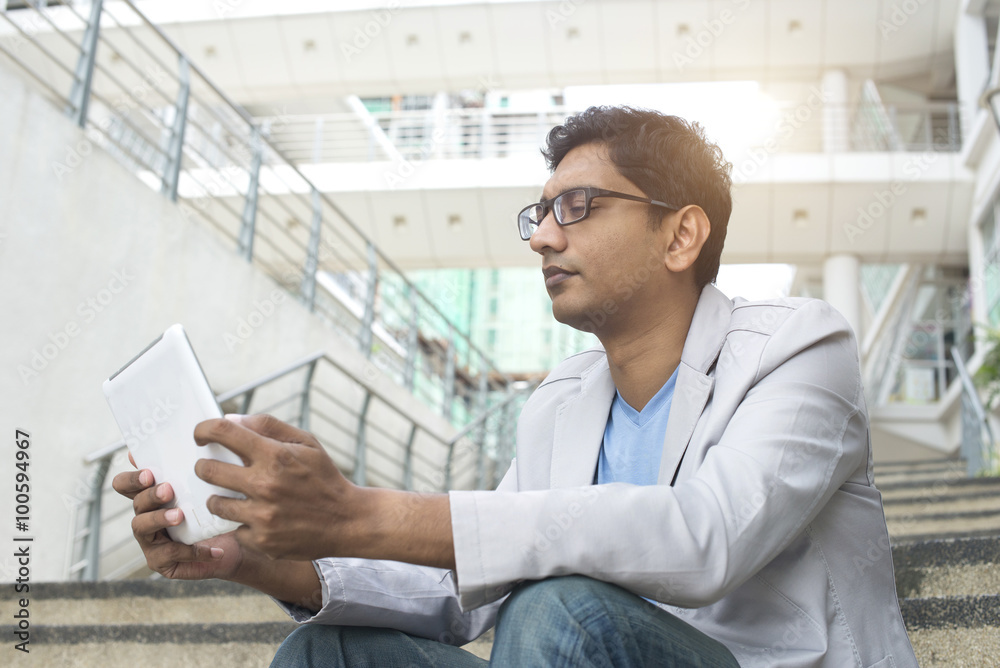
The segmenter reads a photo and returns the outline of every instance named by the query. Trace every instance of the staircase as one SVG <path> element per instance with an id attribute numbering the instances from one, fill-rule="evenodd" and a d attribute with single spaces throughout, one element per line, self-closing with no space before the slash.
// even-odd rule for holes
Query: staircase
<path id="1" fill-rule="evenodd" d="M 902 613 L 921 666 L 976 667 L 991 665 L 1000 655 L 1000 479 L 967 479 L 960 460 L 878 464 L 875 480 L 883 494 Z M 242 668 L 267 665 L 281 641 L 295 627 L 267 596 L 224 582 L 177 582 L 144 579 L 123 581 L 31 584 L 29 666 L 117 666 Z M 492 632 L 466 647 L 480 656 L 488 657 Z M 0 590 L 3 609 L 15 608 L 18 597 L 10 586 Z M 866 559 L 877 560 L 882 553 L 876 545 Z M 5 625 L 0 631 L 10 640 L 12 627 Z"/>
<path id="2" fill-rule="evenodd" d="M 981 667 L 996 664 L 1000 655 L 1000 478 L 967 478 L 962 460 L 929 460 L 925 461 L 877 464 L 874 481 L 881 492 L 892 545 L 892 554 L 901 609 L 920 666 Z"/>

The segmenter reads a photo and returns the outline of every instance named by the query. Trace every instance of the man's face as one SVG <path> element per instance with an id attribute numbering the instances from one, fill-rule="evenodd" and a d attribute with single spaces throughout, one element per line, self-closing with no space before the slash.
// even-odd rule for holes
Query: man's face
<path id="1" fill-rule="evenodd" d="M 541 255 L 546 287 L 553 304 L 553 314 L 557 320 L 578 329 L 599 333 L 610 325 L 640 317 L 643 303 L 651 295 L 662 294 L 666 271 L 663 262 L 666 235 L 662 231 L 649 229 L 649 204 L 609 197 L 593 198 L 589 217 L 580 222 L 565 226 L 558 225 L 552 212 L 548 213 L 529 240 L 530 248 Z M 602 144 L 587 144 L 575 148 L 566 155 L 544 187 L 542 198 L 548 199 L 574 188 L 595 187 L 646 197 L 636 185 L 621 175 L 607 157 L 607 148 Z"/>

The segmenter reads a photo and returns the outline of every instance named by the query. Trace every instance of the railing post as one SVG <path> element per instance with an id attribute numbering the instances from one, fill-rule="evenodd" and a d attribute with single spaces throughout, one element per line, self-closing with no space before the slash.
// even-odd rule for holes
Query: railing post
<path id="1" fill-rule="evenodd" d="M 365 396 L 359 416 L 355 454 L 355 465 L 352 478 L 354 483 L 358 485 L 365 485 L 366 479 L 366 450 L 365 446 L 366 436 L 366 418 L 369 407 L 372 394 L 366 389 Z"/>
<path id="2" fill-rule="evenodd" d="M 305 431 L 309 431 L 310 427 L 310 414 L 311 406 L 310 401 L 311 389 L 311 385 L 318 359 L 309 364 L 304 381 L 300 406 L 299 428 Z"/>
<path id="3" fill-rule="evenodd" d="M 322 210 L 320 194 L 314 185 L 312 189 L 312 221 L 308 251 L 301 288 L 302 299 L 312 312 L 315 306 L 316 282 L 316 275 L 318 268 L 319 252 L 322 224 Z"/>
<path id="4" fill-rule="evenodd" d="M 98 466 L 98 471 L 91 489 L 91 496 L 88 511 L 88 529 L 87 540 L 84 552 L 86 556 L 86 565 L 82 576 L 85 581 L 97 581 L 99 574 L 101 517 L 103 485 L 111 463 L 110 455 L 101 460 Z"/>
<path id="5" fill-rule="evenodd" d="M 478 431 L 477 439 L 478 453 L 477 489 L 484 489 L 486 486 L 486 449 L 488 433 L 487 425 L 489 420 L 484 420 Z M 477 415 L 485 413 L 487 405 L 488 379 L 489 375 L 488 371 L 488 367 L 480 370 L 477 397 Z M 485 360 L 480 356 L 480 365 L 485 366 Z"/>
<path id="6" fill-rule="evenodd" d="M 948 138 L 947 145 L 941 149 L 951 151 L 961 148 L 961 142 L 959 138 L 959 134 L 957 116 L 957 104 L 948 104 Z"/>
<path id="7" fill-rule="evenodd" d="M 961 449 L 967 463 L 967 476 L 973 477 L 985 468 L 992 468 L 995 463 L 994 455 L 995 439 L 985 410 L 979 398 L 977 391 L 957 346 L 952 346 L 950 350 L 962 387 L 962 438 Z"/>
<path id="8" fill-rule="evenodd" d="M 245 201 L 239 238 L 238 252 L 248 261 L 252 261 L 258 198 L 259 175 L 262 159 L 262 142 L 259 130 L 255 125 L 252 129 L 250 145 L 252 150 L 252 160 L 249 175 L 248 189 Z"/>
<path id="9" fill-rule="evenodd" d="M 373 328 L 375 316 L 375 303 L 377 292 L 378 275 L 377 270 L 377 257 L 374 245 L 369 241 L 367 244 L 369 272 L 364 314 L 359 339 L 361 349 L 366 358 L 370 358 L 372 350 L 373 334 Z"/>
<path id="10" fill-rule="evenodd" d="M 413 473 L 412 469 L 413 449 L 417 428 L 417 424 L 413 422 L 406 446 L 404 462 L 404 478 L 403 482 L 405 490 L 413 491 Z"/>
<path id="11" fill-rule="evenodd" d="M 85 128 L 87 117 L 94 70 L 102 10 L 103 0 L 92 0 L 90 15 L 81 45 L 81 52 L 75 69 L 74 80 L 69 99 L 69 106 L 66 112 L 80 128 Z M 38 12 L 45 8 L 45 3 L 38 3 Z"/>
<path id="12" fill-rule="evenodd" d="M 458 440 L 454 440 L 449 443 L 449 447 L 445 469 L 445 478 L 444 487 L 441 491 L 447 491 L 451 489 L 452 485 L 452 472 L 455 447 Z"/>
<path id="13" fill-rule="evenodd" d="M 445 365 L 443 381 L 443 400 L 442 413 L 445 418 L 450 420 L 452 416 L 452 406 L 455 394 L 456 358 L 455 334 L 454 328 L 449 322 L 449 331 L 448 342 L 445 354 Z"/>
<path id="14" fill-rule="evenodd" d="M 249 414 L 249 411 L 253 396 L 254 396 L 255 388 L 247 391 L 244 395 L 243 400 L 241 404 L 241 414 Z"/>
<path id="15" fill-rule="evenodd" d="M 184 140 L 190 89 L 190 69 L 188 60 L 181 54 L 178 59 L 178 76 L 180 85 L 177 101 L 174 108 L 174 117 L 167 152 L 167 163 L 161 183 L 161 192 L 172 201 L 177 201 L 179 178 L 182 165 Z"/>
<path id="16" fill-rule="evenodd" d="M 406 388 L 412 392 L 415 386 L 416 368 L 416 362 L 418 353 L 419 335 L 419 302 L 415 292 L 408 284 L 407 291 L 411 307 L 411 314 L 407 339 L 406 356 L 406 362 L 404 372 L 404 384 Z"/>

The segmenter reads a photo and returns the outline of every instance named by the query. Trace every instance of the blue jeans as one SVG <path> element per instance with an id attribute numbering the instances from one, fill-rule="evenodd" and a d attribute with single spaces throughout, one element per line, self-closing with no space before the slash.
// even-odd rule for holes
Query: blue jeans
<path id="1" fill-rule="evenodd" d="M 515 668 L 550 667 L 578 668 L 673 667 L 738 668 L 738 663 L 724 646 L 679 619 L 618 586 L 580 576 L 569 576 L 522 584 L 512 592 L 499 610 L 491 659 L 489 663 L 460 648 L 386 629 L 308 625 L 299 627 L 283 642 L 270 668 L 313 668 L 332 666 L 348 668 L 377 668 L 470 667 L 499 666 Z"/>

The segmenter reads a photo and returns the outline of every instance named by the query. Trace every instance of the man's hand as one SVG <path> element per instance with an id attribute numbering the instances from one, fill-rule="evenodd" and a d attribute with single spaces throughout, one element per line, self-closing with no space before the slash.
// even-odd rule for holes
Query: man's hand
<path id="1" fill-rule="evenodd" d="M 163 509 L 163 505 L 172 500 L 174 492 L 168 482 L 156 485 L 151 471 L 145 469 L 115 475 L 112 485 L 117 492 L 133 500 L 135 515 L 132 522 L 133 533 L 145 556 L 149 567 L 167 578 L 196 580 L 214 578 L 229 580 L 253 587 L 278 599 L 316 611 L 322 607 L 322 590 L 317 573 L 310 562 L 275 561 L 258 552 L 246 549 L 237 541 L 233 531 L 190 546 L 171 540 L 166 532 L 167 527 L 177 525 L 184 519 L 181 509 Z M 129 460 L 136 466 L 130 453 Z"/>
<path id="2" fill-rule="evenodd" d="M 346 479 L 314 436 L 268 415 L 254 415 L 210 420 L 200 423 L 193 433 L 198 445 L 218 442 L 240 456 L 244 462 L 244 467 L 209 459 L 199 460 L 194 467 L 196 475 L 207 482 L 243 493 L 247 499 L 214 496 L 209 498 L 207 505 L 212 514 L 243 524 L 234 534 L 241 543 L 272 558 L 310 560 L 327 556 L 349 556 L 359 518 L 360 497 L 364 492 Z"/>
<path id="3" fill-rule="evenodd" d="M 217 516 L 243 524 L 234 534 L 245 549 L 261 552 L 275 559 L 309 560 L 325 557 L 357 557 L 393 560 L 454 569 L 454 558 L 448 497 L 442 494 L 428 495 L 356 486 L 346 479 L 314 436 L 265 414 L 209 420 L 198 424 L 194 433 L 197 444 L 218 443 L 242 457 L 244 467 L 205 458 L 196 463 L 195 472 L 204 481 L 245 494 L 245 499 L 214 496 L 208 500 L 208 509 Z"/>
<path id="4" fill-rule="evenodd" d="M 132 521 L 133 533 L 145 556 L 149 567 L 165 577 L 173 579 L 202 579 L 211 578 L 232 579 L 243 559 L 243 552 L 232 533 L 223 534 L 191 546 L 171 540 L 166 532 L 167 527 L 178 525 L 183 521 L 183 512 L 179 509 L 163 509 L 162 506 L 173 499 L 173 490 L 169 483 L 155 484 L 152 472 L 147 469 L 139 471 L 124 472 L 115 476 L 111 484 L 117 492 L 133 500 L 135 515 Z M 130 453 L 129 460 L 135 465 Z"/>

